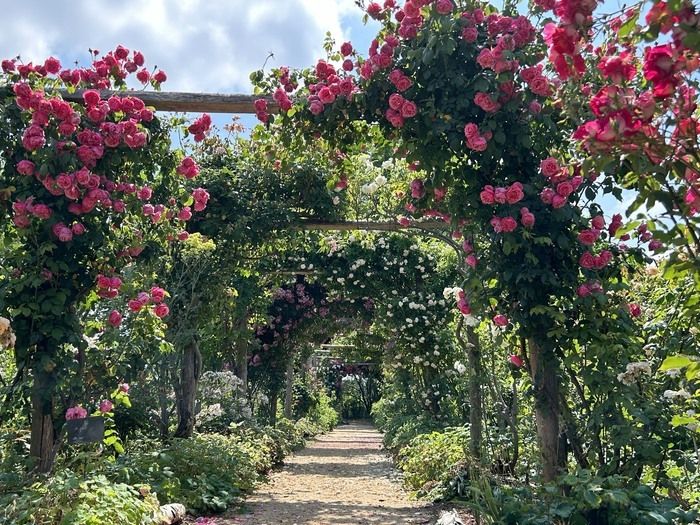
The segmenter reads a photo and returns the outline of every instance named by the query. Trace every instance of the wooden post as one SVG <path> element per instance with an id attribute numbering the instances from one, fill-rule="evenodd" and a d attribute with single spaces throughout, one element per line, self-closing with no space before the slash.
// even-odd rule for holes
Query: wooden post
<path id="1" fill-rule="evenodd" d="M 37 462 L 37 471 L 47 474 L 52 469 L 54 457 L 54 442 L 55 436 L 53 422 L 53 415 L 54 401 L 53 396 L 54 380 L 50 373 L 37 369 L 38 364 L 36 364 L 33 371 L 33 384 L 31 394 L 31 423 L 30 454 Z"/>
<path id="2" fill-rule="evenodd" d="M 195 405 L 198 381 L 201 374 L 202 360 L 198 345 L 196 341 L 192 341 L 184 347 L 183 351 L 182 362 L 181 375 L 179 383 L 179 388 L 176 389 L 177 401 L 178 426 L 175 433 L 175 437 L 190 437 L 193 433 L 196 420 L 195 411 Z"/>
<path id="3" fill-rule="evenodd" d="M 294 373 L 295 362 L 294 361 L 294 357 L 292 356 L 289 361 L 286 372 L 286 386 L 285 390 L 284 413 L 285 418 L 292 420 L 293 415 L 293 395 Z"/>

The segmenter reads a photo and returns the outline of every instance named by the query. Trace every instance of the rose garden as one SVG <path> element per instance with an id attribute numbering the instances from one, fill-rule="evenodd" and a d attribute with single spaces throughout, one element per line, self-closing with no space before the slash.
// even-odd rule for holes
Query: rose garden
<path id="1" fill-rule="evenodd" d="M 327 39 L 325 56 L 306 69 L 266 68 L 250 73 L 254 94 L 235 98 L 237 106 L 206 111 L 206 95 L 194 95 L 169 113 L 168 76 L 126 43 L 71 68 L 51 56 L 41 63 L 4 59 L 0 76 L 0 522 L 11 524 L 76 524 L 241 523 L 247 500 L 284 461 L 324 434 L 353 420 L 373 421 L 400 476 L 407 501 L 420 501 L 422 512 L 455 507 L 466 524 L 694 524 L 700 512 L 700 265 L 700 13 L 689 0 L 650 1 L 615 9 L 594 0 L 534 0 L 528 8 L 508 1 L 501 7 L 470 0 L 359 1 L 357 15 L 380 27 L 368 50 Z M 280 515 L 246 523 L 415 523 L 404 518 L 315 517 L 301 507 L 295 521 Z M 236 118 L 222 128 L 211 122 L 213 113 L 255 113 L 259 124 L 246 130 Z"/>

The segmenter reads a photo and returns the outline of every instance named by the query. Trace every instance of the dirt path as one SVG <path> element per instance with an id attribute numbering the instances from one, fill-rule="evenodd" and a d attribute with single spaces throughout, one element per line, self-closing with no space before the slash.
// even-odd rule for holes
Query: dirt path
<path id="1" fill-rule="evenodd" d="M 394 473 L 390 460 L 381 450 L 381 434 L 369 424 L 354 423 L 342 426 L 310 443 L 308 447 L 289 458 L 281 471 L 272 474 L 270 481 L 251 496 L 246 504 L 247 514 L 223 521 L 228 525 L 384 525 L 429 524 L 434 516 L 430 509 L 410 499 L 393 478 Z"/>

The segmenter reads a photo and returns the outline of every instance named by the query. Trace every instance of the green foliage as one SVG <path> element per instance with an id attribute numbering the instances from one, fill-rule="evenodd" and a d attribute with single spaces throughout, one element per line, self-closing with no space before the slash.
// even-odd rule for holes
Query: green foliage
<path id="1" fill-rule="evenodd" d="M 676 501 L 657 496 L 650 487 L 627 478 L 616 476 L 603 478 L 595 476 L 588 471 L 581 470 L 561 478 L 559 486 L 551 485 L 536 489 L 525 485 L 514 486 L 489 480 L 488 476 L 480 476 L 477 481 L 466 486 L 465 492 L 470 498 L 470 506 L 482 516 L 487 524 L 510 525 L 549 525 L 556 522 L 565 525 L 584 525 L 594 523 L 606 523 L 618 525 L 652 525 L 693 523 L 698 513 L 681 509 Z"/>
<path id="2" fill-rule="evenodd" d="M 189 439 L 175 439 L 166 447 L 161 449 L 154 442 L 144 441 L 137 444 L 111 468 L 114 479 L 126 482 L 140 481 L 150 484 L 157 495 L 166 503 L 182 503 L 190 510 L 198 512 L 222 512 L 239 500 L 243 491 L 250 490 L 259 478 L 253 459 L 238 438 L 215 434 L 201 434 Z"/>
<path id="3" fill-rule="evenodd" d="M 79 477 L 71 471 L 65 470 L 35 481 L 20 494 L 8 494 L 0 497 L 0 507 L 5 508 L 0 513 L 3 523 L 10 523 L 14 525 L 98 525 L 111 524 L 134 525 L 147 525 L 155 523 L 153 519 L 159 509 L 158 499 L 150 491 L 149 487 L 136 487 L 121 483 L 114 483 L 102 474 L 92 474 L 85 478 Z"/>
<path id="4" fill-rule="evenodd" d="M 441 499 L 454 495 L 454 479 L 459 472 L 468 468 L 469 462 L 467 451 L 469 436 L 468 428 L 462 427 L 456 427 L 419 435 L 412 439 L 406 447 L 402 448 L 398 455 L 398 466 L 403 470 L 406 485 L 412 489 L 416 490 L 419 495 L 428 497 L 432 499 Z"/>
<path id="5" fill-rule="evenodd" d="M 321 431 L 326 432 L 331 430 L 340 423 L 340 416 L 337 411 L 333 406 L 333 401 L 327 393 L 322 389 L 317 394 L 317 402 L 307 411 L 306 416 L 309 420 L 316 424 Z"/>

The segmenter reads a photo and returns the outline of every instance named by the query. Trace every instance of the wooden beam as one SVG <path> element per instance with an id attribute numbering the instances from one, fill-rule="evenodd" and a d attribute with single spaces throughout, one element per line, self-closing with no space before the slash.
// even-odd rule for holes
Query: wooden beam
<path id="1" fill-rule="evenodd" d="M 412 221 L 409 226 L 403 226 L 397 222 L 389 221 L 384 222 L 370 221 L 348 221 L 330 222 L 306 220 L 292 226 L 292 229 L 311 231 L 357 231 L 361 230 L 368 231 L 400 231 L 414 229 L 418 229 L 435 231 L 446 230 L 450 228 L 449 224 L 442 221 Z"/>
<path id="2" fill-rule="evenodd" d="M 104 100 L 112 96 L 132 96 L 140 98 L 148 106 L 154 107 L 158 111 L 237 114 L 256 114 L 254 104 L 255 100 L 262 98 L 266 99 L 268 103 L 268 110 L 273 113 L 279 111 L 279 107 L 270 97 L 236 94 L 217 94 L 173 92 L 138 91 L 130 90 L 123 91 L 103 90 L 99 92 Z M 74 102 L 83 102 L 83 90 L 76 90 L 73 94 L 65 90 L 59 90 L 63 100 Z"/>

